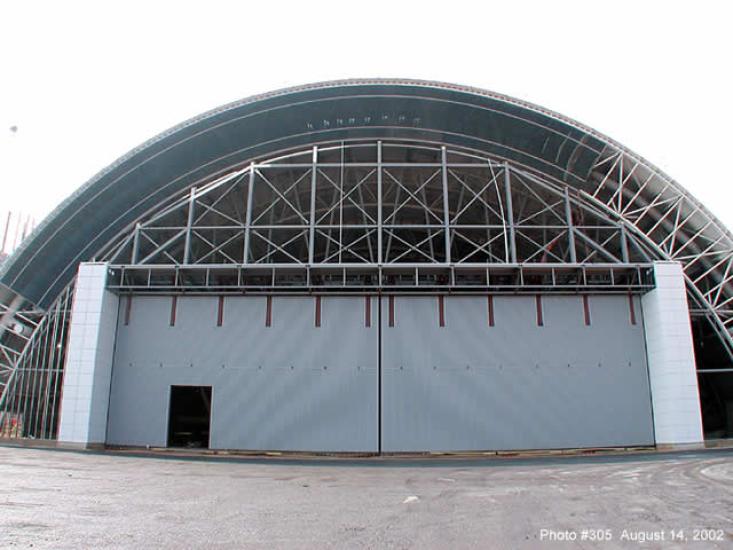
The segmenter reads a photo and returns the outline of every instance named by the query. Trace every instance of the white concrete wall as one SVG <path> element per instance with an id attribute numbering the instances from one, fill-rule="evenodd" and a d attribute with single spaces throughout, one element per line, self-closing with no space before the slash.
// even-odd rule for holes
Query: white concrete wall
<path id="1" fill-rule="evenodd" d="M 644 319 L 656 444 L 661 445 L 698 445 L 703 443 L 702 423 L 690 318 L 682 266 L 676 262 L 654 262 L 656 288 L 641 298 Z"/>
<path id="2" fill-rule="evenodd" d="M 100 263 L 83 263 L 79 266 L 73 302 L 63 387 L 59 442 L 86 445 L 105 442 L 107 416 L 116 326 L 119 298 L 105 289 L 108 264 Z"/>

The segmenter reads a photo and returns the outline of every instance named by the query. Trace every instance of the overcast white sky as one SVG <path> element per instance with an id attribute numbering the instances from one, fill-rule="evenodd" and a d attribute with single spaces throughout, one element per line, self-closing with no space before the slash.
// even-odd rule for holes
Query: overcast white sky
<path id="1" fill-rule="evenodd" d="M 635 150 L 684 185 L 729 227 L 733 226 L 733 176 L 728 169 L 733 123 L 733 60 L 732 3 L 725 1 L 667 2 L 647 1 L 526 1 L 478 2 L 444 1 L 230 2 L 139 1 L 102 2 L 9 0 L 0 4 L 0 217 L 9 210 L 24 212 L 40 220 L 87 179 L 140 142 L 193 115 L 241 97 L 308 82 L 349 77 L 406 77 L 439 80 L 481 87 L 542 105 L 585 123 Z"/>

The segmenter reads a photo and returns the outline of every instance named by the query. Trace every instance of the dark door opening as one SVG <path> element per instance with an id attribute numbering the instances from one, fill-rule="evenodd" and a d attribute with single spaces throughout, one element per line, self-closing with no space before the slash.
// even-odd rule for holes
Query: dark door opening
<path id="1" fill-rule="evenodd" d="M 171 386 L 169 410 L 168 439 L 168 447 L 209 448 L 209 441 L 211 410 L 211 398 L 212 390 L 211 386 Z"/>

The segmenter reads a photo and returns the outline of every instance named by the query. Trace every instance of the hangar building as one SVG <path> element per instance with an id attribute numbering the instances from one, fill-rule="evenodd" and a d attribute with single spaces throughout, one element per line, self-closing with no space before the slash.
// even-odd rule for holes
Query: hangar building
<path id="1" fill-rule="evenodd" d="M 212 449 L 346 453 L 394 453 L 694 445 L 733 433 L 733 238 L 730 232 L 680 185 L 624 146 L 560 114 L 501 95 L 464 86 L 406 80 L 353 80 L 314 84 L 265 94 L 220 107 L 160 134 L 101 171 L 56 209 L 0 268 L 0 437 L 41 439 L 82 446 L 208 447 Z"/>

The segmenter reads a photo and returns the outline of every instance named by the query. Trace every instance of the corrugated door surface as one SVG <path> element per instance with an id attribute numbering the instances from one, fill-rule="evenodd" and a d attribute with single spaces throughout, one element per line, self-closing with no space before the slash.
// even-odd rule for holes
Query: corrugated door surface
<path id="1" fill-rule="evenodd" d="M 563 296 L 452 297 L 443 298 L 442 325 L 440 297 L 400 297 L 382 299 L 382 448 L 384 452 L 535 449 L 653 445 L 651 407 L 639 302 L 634 297 L 635 315 L 631 315 L 628 296 L 590 296 L 586 309 L 581 296 Z"/>
<path id="2" fill-rule="evenodd" d="M 112 382 L 108 428 L 109 444 L 166 446 L 170 385 L 212 385 L 211 448 L 226 449 L 374 452 L 378 450 L 377 361 L 378 319 L 365 326 L 365 298 L 331 297 L 320 299 L 320 315 L 317 314 L 315 297 L 226 297 L 220 314 L 218 297 L 178 297 L 173 313 L 172 298 L 134 296 L 130 308 L 122 297 Z"/>

